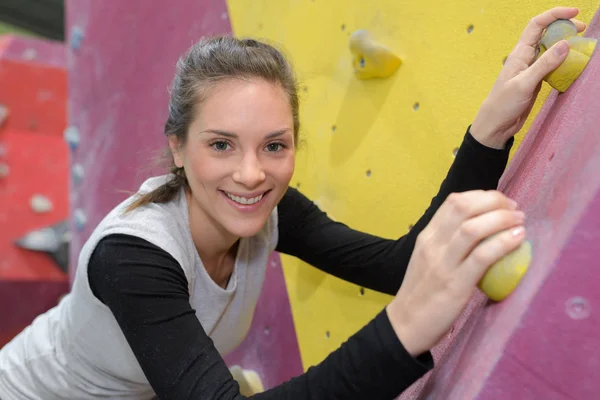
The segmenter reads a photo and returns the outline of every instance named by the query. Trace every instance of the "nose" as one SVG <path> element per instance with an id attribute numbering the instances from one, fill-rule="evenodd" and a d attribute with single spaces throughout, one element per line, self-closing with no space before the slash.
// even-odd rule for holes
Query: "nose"
<path id="1" fill-rule="evenodd" d="M 266 176 L 263 168 L 260 162 L 256 156 L 252 154 L 248 155 L 245 155 L 238 167 L 233 175 L 233 180 L 237 183 L 241 184 L 249 188 L 257 187 L 259 185 L 265 180 Z"/>

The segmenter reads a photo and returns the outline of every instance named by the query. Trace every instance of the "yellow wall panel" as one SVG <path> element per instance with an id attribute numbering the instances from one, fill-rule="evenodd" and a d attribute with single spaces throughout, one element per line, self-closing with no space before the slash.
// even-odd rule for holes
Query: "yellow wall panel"
<path id="1" fill-rule="evenodd" d="M 393 239 L 406 233 L 409 225 L 419 218 L 435 194 L 453 159 L 452 150 L 458 145 L 502 67 L 503 60 L 511 50 L 531 17 L 556 5 L 575 6 L 581 9 L 579 19 L 588 23 L 599 5 L 592 0 L 564 3 L 549 0 L 457 1 L 424 0 L 416 2 L 404 0 L 345 1 L 336 0 L 228 0 L 234 35 L 251 36 L 280 44 L 294 63 L 301 85 L 301 135 L 303 142 L 298 155 L 297 169 L 292 182 L 332 217 L 355 228 Z M 292 257 L 283 256 L 283 264 L 303 361 L 305 368 L 320 361 L 384 307 L 391 297 L 366 290 L 363 296 L 358 287 L 322 273 Z M 392 48 L 404 61 L 393 76 L 387 79 L 360 81 L 353 76 L 348 44 L 350 34 L 357 29 L 367 29 L 376 40 Z M 531 116 L 536 114 L 550 89 L 545 84 Z M 522 137 L 522 133 L 517 136 L 516 148 Z M 523 131 L 532 123 L 530 117 Z"/>

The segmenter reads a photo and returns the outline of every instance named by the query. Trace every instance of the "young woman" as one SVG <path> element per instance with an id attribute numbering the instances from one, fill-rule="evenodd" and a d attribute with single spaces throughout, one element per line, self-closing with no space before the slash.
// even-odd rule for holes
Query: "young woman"
<path id="1" fill-rule="evenodd" d="M 376 317 L 322 362 L 300 376 L 254 397 L 262 399 L 393 399 L 434 365 L 429 352 L 460 314 L 487 267 L 520 245 L 524 237 L 524 216 L 515 203 L 494 189 L 505 167 L 514 134 L 521 128 L 544 76 L 564 60 L 568 46 L 562 41 L 535 63 L 536 46 L 543 29 L 556 18 L 573 19 L 578 10 L 558 7 L 535 17 L 526 28 L 469 130 L 436 198 L 409 234 L 394 241 L 365 234 L 331 220 L 297 190 L 288 187 L 293 171 L 299 125 L 296 86 L 291 68 L 276 49 L 256 41 L 221 37 L 199 41 L 179 62 L 171 93 L 170 112 L 165 129 L 174 163 L 169 174 L 148 179 L 136 194 L 114 208 L 97 227 L 80 253 L 73 289 L 56 307 L 42 315 L 0 351 L 0 396 L 1 400 L 108 399 L 240 399 L 239 387 L 220 356 L 234 349 L 247 333 L 261 288 L 268 256 L 274 250 L 293 255 L 333 275 L 395 297 Z"/>

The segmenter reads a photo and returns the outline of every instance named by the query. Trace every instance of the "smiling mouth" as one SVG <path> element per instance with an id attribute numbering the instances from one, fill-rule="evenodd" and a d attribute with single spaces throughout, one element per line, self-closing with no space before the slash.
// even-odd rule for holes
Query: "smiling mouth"
<path id="1" fill-rule="evenodd" d="M 227 192 L 223 191 L 224 194 L 231 200 L 241 205 L 253 205 L 261 201 L 263 198 L 270 190 L 254 197 L 249 197 L 237 196 Z"/>

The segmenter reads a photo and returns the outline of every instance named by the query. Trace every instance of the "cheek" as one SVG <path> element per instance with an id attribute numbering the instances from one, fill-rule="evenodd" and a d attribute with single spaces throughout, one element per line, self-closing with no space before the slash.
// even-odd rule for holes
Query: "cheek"
<path id="1" fill-rule="evenodd" d="M 295 157 L 293 153 L 280 161 L 275 169 L 275 173 L 277 177 L 278 181 L 287 186 L 293 175 L 295 166 Z"/>
<path id="2" fill-rule="evenodd" d="M 186 173 L 191 185 L 200 186 L 209 186 L 216 183 L 221 178 L 224 169 L 219 167 L 219 166 L 215 159 L 206 154 L 201 154 L 201 152 L 197 152 L 196 154 L 188 154 L 185 163 Z"/>

